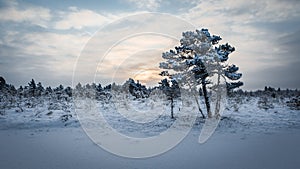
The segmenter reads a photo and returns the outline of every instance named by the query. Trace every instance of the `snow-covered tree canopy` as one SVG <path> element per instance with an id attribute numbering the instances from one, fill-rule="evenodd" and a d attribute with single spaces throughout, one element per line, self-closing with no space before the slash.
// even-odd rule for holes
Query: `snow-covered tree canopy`
<path id="1" fill-rule="evenodd" d="M 228 44 L 218 45 L 219 41 L 223 39 L 219 36 L 211 35 L 207 29 L 202 29 L 200 30 L 183 32 L 182 35 L 179 46 L 175 46 L 175 50 L 172 50 L 162 53 L 162 58 L 166 60 L 160 63 L 159 67 L 164 70 L 159 74 L 162 76 L 166 76 L 173 80 L 175 80 L 179 83 L 181 87 L 187 87 L 195 91 L 202 88 L 206 106 L 208 117 L 212 117 L 211 107 L 215 107 L 215 114 L 219 117 L 220 105 L 220 100 L 223 99 L 221 96 L 226 85 L 227 90 L 231 90 L 244 84 L 241 82 L 232 82 L 240 79 L 242 75 L 241 73 L 237 73 L 238 67 L 234 65 L 228 65 L 226 62 L 230 54 L 235 51 L 235 48 Z M 204 115 L 199 105 L 198 98 L 194 92 L 192 92 L 197 103 L 200 112 Z M 213 99 L 217 103 L 212 105 L 209 97 L 217 97 Z M 208 95 L 209 89 L 217 94 Z M 226 83 L 222 83 L 223 79 Z M 206 86 L 210 84 L 209 88 Z M 211 81 L 217 81 L 214 83 Z M 172 73 L 169 72 L 170 69 Z"/>
<path id="2" fill-rule="evenodd" d="M 180 89 L 178 84 L 176 80 L 169 81 L 169 80 L 165 78 L 166 79 L 161 80 L 161 82 L 159 82 L 160 86 L 160 88 L 165 94 L 168 98 L 169 100 L 172 99 L 179 97 L 180 97 Z"/>
<path id="3" fill-rule="evenodd" d="M 227 43 L 223 45 L 218 45 L 219 41 L 223 39 L 219 36 L 211 35 L 207 29 L 201 29 L 201 30 L 182 32 L 182 38 L 180 41 L 180 45 L 175 47 L 175 50 L 171 50 L 163 53 L 162 58 L 166 60 L 160 63 L 159 67 L 164 70 L 161 75 L 174 79 L 182 84 L 191 83 L 188 85 L 195 85 L 200 83 L 213 73 L 217 73 L 216 70 L 220 68 L 220 64 L 225 76 L 223 77 L 227 79 L 227 85 L 228 89 L 233 89 L 244 84 L 241 82 L 229 82 L 232 80 L 239 80 L 243 74 L 237 72 L 239 68 L 235 65 L 228 65 L 225 63 L 228 59 L 229 55 L 236 49 Z M 176 73 L 170 73 L 166 70 L 171 70 Z M 193 81 L 197 83 L 191 82 Z"/>

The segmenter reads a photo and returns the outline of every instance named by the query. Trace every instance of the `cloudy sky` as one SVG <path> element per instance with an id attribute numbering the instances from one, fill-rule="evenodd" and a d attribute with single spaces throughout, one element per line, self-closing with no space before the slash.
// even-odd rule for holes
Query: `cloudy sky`
<path id="1" fill-rule="evenodd" d="M 187 27 L 166 21 L 161 17 L 151 18 L 151 22 L 143 17 L 139 18 L 148 22 L 147 32 L 152 32 L 159 29 L 168 30 L 169 28 L 159 26 L 168 24 L 171 33 L 167 36 L 164 31 L 160 37 L 156 34 L 138 34 L 125 39 L 120 39 L 119 43 L 111 48 L 104 58 L 94 53 L 92 57 L 88 48 L 107 49 L 113 44 L 109 39 L 118 39 L 112 35 L 103 33 L 118 31 L 115 35 L 122 34 L 127 35 L 137 25 L 136 21 L 120 22 L 125 17 L 143 14 L 150 12 L 169 14 L 192 24 L 197 28 L 207 27 L 212 34 L 220 35 L 223 39 L 222 43 L 228 42 L 237 48 L 228 61 L 238 65 L 243 75 L 244 89 L 252 89 L 263 88 L 265 85 L 284 88 L 300 88 L 300 80 L 299 76 L 300 70 L 300 1 L 296 0 L 247 0 L 243 1 L 231 0 L 118 0 L 87 1 L 71 0 L 66 1 L 28 0 L 0 0 L 0 76 L 4 77 L 7 82 L 17 86 L 26 84 L 32 78 L 46 85 L 56 86 L 60 84 L 71 85 L 74 67 L 77 72 L 77 79 L 86 82 L 92 80 L 83 78 L 97 73 L 96 82 L 108 81 L 109 77 L 115 77 L 115 81 L 121 81 L 131 77 L 142 80 L 146 83 L 148 79 L 153 81 L 158 80 L 152 75 L 158 72 L 157 68 L 161 53 L 177 44 L 182 32 Z M 86 62 L 97 63 L 95 69 L 87 64 L 83 66 L 79 65 Z M 96 36 L 98 41 L 92 39 Z"/>

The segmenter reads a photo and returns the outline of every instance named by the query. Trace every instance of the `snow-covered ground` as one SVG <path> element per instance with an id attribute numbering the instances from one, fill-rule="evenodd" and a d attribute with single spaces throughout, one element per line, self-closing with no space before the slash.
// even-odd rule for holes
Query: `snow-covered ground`
<path id="1" fill-rule="evenodd" d="M 65 169 L 80 169 L 87 168 L 92 169 L 121 168 L 126 169 L 139 168 L 148 169 L 157 168 L 166 169 L 171 168 L 175 169 L 186 168 L 205 169 L 209 168 L 222 169 L 238 169 L 243 168 L 248 169 L 259 169 L 263 168 L 268 169 L 283 169 L 287 168 L 292 169 L 296 169 L 300 167 L 299 154 L 300 150 L 299 143 L 300 137 L 299 130 L 283 131 L 272 134 L 257 134 L 245 137 L 240 133 L 223 133 L 217 132 L 204 144 L 198 144 L 198 139 L 199 131 L 195 130 L 188 135 L 180 144 L 171 150 L 161 155 L 150 158 L 140 159 L 132 159 L 120 157 L 107 152 L 95 145 L 84 133 L 80 128 L 51 128 L 50 130 L 46 129 L 18 130 L 0 130 L 0 148 L 1 168 L 10 169 L 21 169 L 25 168 L 36 169 L 48 169 L 52 168 Z"/>
<path id="2" fill-rule="evenodd" d="M 229 132 L 262 133 L 274 132 L 281 129 L 300 129 L 300 110 L 294 109 L 290 109 L 285 102 L 289 99 L 276 99 L 270 98 L 264 102 L 261 97 L 234 97 L 228 99 L 226 107 L 222 114 L 222 118 L 217 131 L 222 132 Z M 74 109 L 74 103 L 72 100 L 68 101 L 54 101 L 46 99 L 38 101 L 33 99 L 29 101 L 20 100 L 21 104 L 16 103 L 1 110 L 0 119 L 0 130 L 13 129 L 30 129 L 60 127 L 81 127 Z M 156 129 L 158 133 L 167 128 L 172 124 L 174 120 L 170 119 L 170 108 L 167 101 L 160 103 L 156 99 L 154 103 L 145 99 L 136 100 L 128 99 L 132 101 L 122 101 L 109 103 L 102 101 L 96 101 L 97 108 L 102 111 L 103 115 L 112 126 L 128 134 L 134 130 L 141 130 L 137 125 L 141 125 L 145 129 L 144 134 L 148 135 Z M 174 114 L 176 118 L 182 112 L 179 110 L 182 106 L 180 101 L 176 101 L 174 109 Z M 199 115 L 193 128 L 201 128 L 204 121 Z M 134 123 L 131 121 L 137 121 L 142 123 Z M 196 106 L 191 104 L 190 107 Z M 157 134 L 154 131 L 153 135 Z"/>
<path id="3" fill-rule="evenodd" d="M 192 130 L 182 142 L 168 152 L 154 157 L 141 159 L 133 159 L 116 156 L 104 150 L 90 140 L 81 127 L 74 110 L 74 103 L 70 101 L 60 101 L 54 102 L 46 99 L 42 101 L 23 101 L 19 104 L 9 106 L 1 110 L 0 121 L 0 168 L 10 169 L 31 168 L 29 169 L 68 168 L 76 169 L 83 168 L 146 168 L 223 168 L 237 169 L 244 168 L 268 168 L 272 169 L 281 168 L 300 168 L 300 111 L 291 109 L 286 104 L 286 99 L 269 98 L 266 100 L 260 97 L 233 97 L 228 100 L 228 105 L 222 115 L 222 119 L 212 137 L 203 144 L 198 144 L 198 138 L 204 122 L 202 118 L 197 118 Z M 116 106 L 123 112 L 127 106 L 139 109 L 145 105 L 149 106 L 148 109 L 153 111 L 166 110 L 157 114 L 157 119 L 152 122 L 137 125 L 131 121 L 127 120 L 115 112 L 112 105 L 97 101 L 98 108 L 104 110 L 104 116 L 115 129 L 124 134 L 143 137 L 154 136 L 167 129 L 175 121 L 170 118 L 168 107 L 151 106 L 151 102 L 142 102 L 136 101 Z M 174 108 L 176 118 L 180 112 L 179 107 Z M 136 117 L 137 120 L 142 117 Z"/>

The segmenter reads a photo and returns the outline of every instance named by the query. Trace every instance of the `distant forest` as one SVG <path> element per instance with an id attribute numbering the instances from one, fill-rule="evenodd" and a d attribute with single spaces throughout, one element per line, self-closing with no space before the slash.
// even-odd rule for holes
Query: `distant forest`
<path id="1" fill-rule="evenodd" d="M 151 93 L 165 93 L 169 101 L 170 98 L 166 92 L 166 88 L 161 84 L 155 87 L 150 88 L 143 85 L 138 81 L 136 82 L 132 79 L 128 79 L 123 85 L 111 84 L 102 87 L 102 85 L 93 83 L 83 85 L 79 83 L 73 88 L 69 86 L 65 87 L 62 84 L 54 88 L 50 87 L 44 87 L 41 82 L 36 83 L 33 78 L 27 85 L 17 88 L 13 85 L 7 84 L 4 78 L 0 76 L 0 114 L 5 115 L 5 109 L 16 108 L 18 112 L 22 112 L 27 108 L 31 108 L 38 107 L 38 105 L 48 104 L 48 110 L 62 110 L 68 113 L 71 111 L 70 104 L 74 96 L 84 98 L 93 98 L 105 104 L 109 104 L 113 94 L 124 94 L 131 97 L 127 99 L 138 99 L 142 101 L 148 98 Z M 273 103 L 279 103 L 287 106 L 291 109 L 300 110 L 300 91 L 297 89 L 292 90 L 288 89 L 275 88 L 267 86 L 264 89 L 252 91 L 245 91 L 241 89 L 234 90 L 227 92 L 228 100 L 228 105 L 238 110 L 239 106 L 248 100 L 255 99 L 257 100 L 257 106 L 261 109 L 267 110 L 275 108 L 274 107 Z M 171 98 L 175 100 L 180 97 L 179 91 L 175 89 L 177 94 L 173 94 Z M 72 115 L 68 114 L 61 117 L 66 121 L 65 116 L 67 119 Z M 202 97 L 200 92 L 200 99 Z"/>
<path id="2" fill-rule="evenodd" d="M 56 95 L 60 98 L 72 97 L 76 90 L 79 91 L 94 91 L 96 95 L 104 95 L 108 93 L 114 87 L 118 88 L 127 89 L 130 94 L 137 98 L 142 98 L 147 97 L 152 90 L 159 89 L 161 86 L 151 87 L 147 87 L 143 85 L 138 81 L 136 82 L 130 78 L 122 85 L 118 85 L 114 83 L 104 86 L 103 87 L 100 83 L 96 84 L 96 83 L 81 85 L 83 84 L 79 83 L 73 88 L 69 86 L 64 87 L 63 84 L 53 88 L 52 86 L 44 87 L 41 82 L 36 83 L 33 78 L 28 84 L 29 85 L 20 86 L 17 88 L 11 84 L 7 84 L 4 78 L 0 76 L 0 90 L 2 94 L 6 93 L 12 95 L 22 97 L 36 97 L 48 95 Z M 296 97 L 300 96 L 300 91 L 297 89 L 288 89 L 274 88 L 269 86 L 265 86 L 264 89 L 260 89 L 253 91 L 248 91 L 240 89 L 233 90 L 228 92 L 228 97 L 240 95 L 249 96 L 267 96 L 275 98 L 279 96 L 286 97 Z"/>

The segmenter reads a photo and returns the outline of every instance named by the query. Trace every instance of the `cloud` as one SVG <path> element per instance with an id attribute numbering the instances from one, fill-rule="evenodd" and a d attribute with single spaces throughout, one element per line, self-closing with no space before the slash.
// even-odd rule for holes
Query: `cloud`
<path id="1" fill-rule="evenodd" d="M 155 10 L 159 8 L 162 1 L 163 0 L 126 0 L 130 3 L 134 4 L 137 8 L 142 9 Z"/>
<path id="2" fill-rule="evenodd" d="M 288 20 L 299 20 L 300 14 L 299 10 L 300 6 L 300 2 L 292 1 L 285 1 L 273 0 L 261 1 L 257 0 L 249 1 L 240 1 L 230 0 L 226 1 L 225 0 L 221 1 L 203 1 L 194 7 L 190 9 L 185 13 L 181 14 L 182 17 L 186 18 L 195 24 L 207 26 L 211 28 L 231 32 L 234 26 L 245 27 L 256 27 L 256 24 L 272 24 L 276 23 L 285 22 Z M 235 29 L 233 33 L 244 33 L 244 29 Z"/>
<path id="3" fill-rule="evenodd" d="M 128 77 L 132 77 L 137 72 L 143 70 L 143 71 L 154 68 L 158 69 L 158 65 L 161 60 L 161 53 L 170 49 L 179 43 L 178 39 L 181 35 L 181 31 L 191 27 L 183 21 L 175 17 L 168 15 L 152 13 L 143 13 L 140 15 L 133 15 L 115 22 L 102 29 L 96 34 L 94 36 L 85 47 L 85 50 L 81 53 L 81 57 L 79 58 L 75 73 L 77 78 L 75 81 L 81 81 L 85 83 L 93 80 L 95 73 L 97 73 L 97 77 L 96 82 L 100 82 L 106 84 L 111 82 L 112 76 L 117 83 L 123 83 Z M 136 65 L 140 65 L 143 64 L 144 66 L 135 67 Z M 150 52 L 142 54 L 145 50 Z M 116 71 L 122 72 L 115 75 Z M 153 79 L 153 77 L 149 76 L 149 80 Z M 157 52 L 151 52 L 148 50 L 155 51 Z"/>
<path id="4" fill-rule="evenodd" d="M 52 16 L 49 9 L 37 6 L 32 5 L 21 8 L 19 4 L 15 1 L 11 1 L 13 2 L 6 3 L 6 7 L 4 8 L 0 8 L 0 21 L 8 21 L 22 23 L 29 23 L 35 25 L 37 25 L 43 27 L 47 27 L 47 22 L 51 20 Z"/>
<path id="5" fill-rule="evenodd" d="M 230 57 L 229 62 L 238 65 L 244 74 L 242 79 L 245 83 L 245 89 L 251 89 L 270 83 L 282 84 L 280 78 L 273 73 L 280 68 L 280 72 L 285 75 L 292 74 L 294 69 L 291 69 L 291 65 L 289 61 L 294 62 L 300 61 L 295 54 L 298 48 L 290 43 L 287 39 L 292 40 L 294 45 L 300 43 L 297 33 L 299 31 L 300 5 L 300 1 L 286 1 L 272 0 L 260 1 L 256 0 L 252 1 L 241 1 L 230 0 L 226 1 L 204 1 L 180 15 L 200 27 L 205 27 L 209 29 L 211 33 L 220 35 L 223 39 L 220 43 L 229 43 L 236 47 L 236 51 Z M 294 87 L 296 85 L 288 85 Z"/>
<path id="6" fill-rule="evenodd" d="M 84 28 L 85 27 L 99 27 L 110 21 L 110 18 L 108 17 L 95 12 L 87 9 L 79 9 L 76 7 L 69 7 L 69 11 L 65 12 L 60 12 L 60 17 L 61 19 L 54 24 L 54 28 L 56 29 L 65 30 L 73 28 L 76 29 L 80 30 Z"/>
<path id="7" fill-rule="evenodd" d="M 105 58 L 100 58 L 98 51 L 93 51 L 91 55 L 87 56 L 84 52 L 81 57 L 90 58 L 94 63 L 101 59 L 102 60 L 97 67 L 97 76 L 102 83 L 103 79 L 114 79 L 113 81 L 121 84 L 130 77 L 136 79 L 134 80 L 139 80 L 143 83 L 151 85 L 156 85 L 160 78 L 158 75 L 161 70 L 157 67 L 162 60 L 161 56 L 162 52 L 166 51 L 173 47 L 178 41 L 171 38 L 158 35 L 150 34 L 143 34 L 128 38 L 118 44 L 108 52 Z M 89 67 L 94 72 L 96 71 L 91 68 L 96 66 L 84 65 L 91 60 L 88 60 L 86 63 L 81 61 L 85 58 L 80 58 L 80 66 Z M 112 81 L 104 81 L 104 83 L 109 83 Z M 87 73 L 92 75 L 92 72 Z M 84 76 L 87 77 L 86 73 Z"/>
<path id="8" fill-rule="evenodd" d="M 18 55 L 24 55 L 39 56 L 41 55 L 57 57 L 76 56 L 79 54 L 81 49 L 90 37 L 91 36 L 87 34 L 73 33 L 65 33 L 43 32 L 30 32 L 8 31 L 4 31 L 4 35 L 0 38 L 1 42 L 7 46 L 13 47 L 15 48 L 19 48 L 21 53 Z"/>
<path id="9" fill-rule="evenodd" d="M 265 1 L 265 8 L 262 10 L 258 11 L 256 15 L 258 18 L 262 18 L 264 21 L 269 22 L 278 22 L 293 19 L 299 19 L 300 14 L 299 10 L 300 6 L 300 2 L 295 1 L 291 1 L 269 0 L 267 1 Z"/>
<path id="10" fill-rule="evenodd" d="M 22 36 L 23 42 L 26 42 L 27 44 L 24 49 L 23 48 L 24 53 L 34 55 L 46 55 L 60 57 L 73 56 L 78 56 L 78 53 L 79 55 L 81 49 L 90 37 L 89 35 L 73 34 L 48 33 L 43 33 L 45 32 L 40 33 L 34 32 L 36 33 L 29 33 L 25 34 Z"/>
<path id="11" fill-rule="evenodd" d="M 71 77 L 74 63 L 82 48 L 92 35 L 85 32 L 93 32 L 112 20 L 128 16 L 125 20 L 118 20 L 101 29 L 101 38 L 96 41 L 83 52 L 84 57 L 79 59 L 80 63 L 88 63 L 78 67 L 79 81 L 90 82 L 94 75 L 100 56 L 96 54 L 104 51 L 116 42 L 111 39 L 119 40 L 135 32 L 158 32 L 168 30 L 164 33 L 171 35 L 176 38 L 180 38 L 181 32 L 194 29 L 181 22 L 176 23 L 168 17 L 147 17 L 147 15 L 133 16 L 133 14 L 139 14 L 141 10 L 151 10 L 171 13 L 188 20 L 199 28 L 204 27 L 208 28 L 212 34 L 220 35 L 223 39 L 221 43 L 228 42 L 237 48 L 228 61 L 239 66 L 245 83 L 245 89 L 253 89 L 261 86 L 275 84 L 286 86 L 298 86 L 299 82 L 287 76 L 300 71 L 295 67 L 299 62 L 299 47 L 300 40 L 299 35 L 300 1 L 292 0 L 286 1 L 272 0 L 260 1 L 256 0 L 248 1 L 225 0 L 215 1 L 211 0 L 203 1 L 190 1 L 128 0 L 136 9 L 124 9 L 118 8 L 119 12 L 99 11 L 72 6 L 63 11 L 56 8 L 46 8 L 19 1 L 6 1 L 0 4 L 0 25 L 3 29 L 0 33 L 0 70 L 10 76 L 16 84 L 23 84 L 20 79 L 27 81 L 33 77 L 38 77 L 49 84 L 64 82 Z M 109 53 L 101 66 L 97 82 L 105 80 L 110 83 L 111 76 L 117 69 L 119 74 L 115 76 L 116 81 L 122 83 L 129 77 L 142 80 L 143 84 L 158 80 L 156 67 L 161 57 L 160 53 L 173 47 L 178 43 L 145 35 L 143 38 L 133 37 L 126 39 Z M 159 49 L 147 52 L 148 48 Z M 282 80 L 281 76 L 287 77 Z"/>
<path id="12" fill-rule="evenodd" d="M 65 34 L 45 32 L 33 32 L 21 33 L 17 31 L 6 31 L 4 36 L 1 37 L 0 52 L 0 70 L 10 83 L 22 85 L 29 79 L 34 78 L 48 85 L 57 85 L 60 83 L 71 85 L 72 73 L 76 59 L 84 45 L 90 37 L 89 35 L 73 34 Z"/>
<path id="13" fill-rule="evenodd" d="M 202 1 L 195 7 L 190 10 L 190 12 L 198 13 L 204 15 L 198 15 L 198 17 L 209 16 L 213 17 L 219 15 L 225 18 L 228 17 L 232 17 L 226 20 L 230 19 L 237 20 L 241 23 L 245 23 L 261 21 L 270 22 L 277 22 L 299 17 L 300 13 L 299 11 L 300 3 L 295 1 L 266 0 L 266 1 L 255 0 L 249 1 L 239 1 L 233 0 L 213 1 Z"/>

